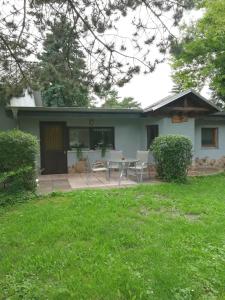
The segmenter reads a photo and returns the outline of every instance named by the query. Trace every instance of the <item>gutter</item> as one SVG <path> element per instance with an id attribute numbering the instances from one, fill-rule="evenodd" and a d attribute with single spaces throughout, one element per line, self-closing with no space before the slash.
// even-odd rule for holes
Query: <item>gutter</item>
<path id="1" fill-rule="evenodd" d="M 7 105 L 6 110 L 17 111 L 17 114 L 19 110 L 20 111 L 39 112 L 64 112 L 87 113 L 134 113 L 143 113 L 143 110 L 141 109 L 132 109 L 120 108 L 122 109 L 112 108 L 109 109 L 105 108 L 96 108 L 70 107 L 16 107 L 8 106 Z"/>

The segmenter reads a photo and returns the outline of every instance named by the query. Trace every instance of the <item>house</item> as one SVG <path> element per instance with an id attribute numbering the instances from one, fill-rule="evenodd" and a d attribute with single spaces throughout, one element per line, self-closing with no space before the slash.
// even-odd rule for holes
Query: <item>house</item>
<path id="1" fill-rule="evenodd" d="M 77 152 L 81 149 L 84 156 L 87 155 L 93 160 L 101 159 L 101 153 L 102 145 L 106 146 L 106 159 L 109 155 L 107 149 L 114 149 L 123 150 L 125 157 L 135 157 L 137 150 L 149 149 L 150 145 L 155 137 L 159 135 L 174 134 L 181 134 L 190 138 L 193 145 L 193 149 L 194 161 L 200 163 L 206 161 L 211 164 L 219 164 L 225 153 L 225 114 L 218 109 L 213 103 L 208 101 L 199 94 L 192 90 L 189 90 L 163 99 L 155 103 L 144 109 L 118 109 L 96 108 L 54 107 L 48 107 L 40 106 L 40 100 L 36 94 L 33 98 L 32 102 L 23 100 L 23 106 L 19 105 L 18 101 L 11 101 L 11 105 L 4 108 L 0 107 L 0 130 L 7 130 L 15 128 L 34 134 L 40 142 L 40 156 L 38 159 L 38 164 L 43 174 L 66 173 L 71 171 L 73 166 L 77 160 Z M 148 160 L 153 161 L 151 154 Z M 32 104 L 27 106 L 27 102 Z"/>

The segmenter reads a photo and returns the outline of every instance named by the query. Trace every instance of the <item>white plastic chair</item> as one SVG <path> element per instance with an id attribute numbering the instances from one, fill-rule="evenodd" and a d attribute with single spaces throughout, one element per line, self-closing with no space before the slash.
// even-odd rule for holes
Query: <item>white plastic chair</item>
<path id="1" fill-rule="evenodd" d="M 110 153 L 110 158 L 108 162 L 107 169 L 108 167 L 109 179 L 110 177 L 110 171 L 113 170 L 119 170 L 121 166 L 120 165 L 119 163 L 114 162 L 112 161 L 122 160 L 123 156 L 123 151 L 119 150 L 111 150 Z"/>
<path id="2" fill-rule="evenodd" d="M 148 165 L 149 151 L 139 151 L 138 149 L 136 157 L 138 161 L 135 165 L 136 166 L 130 166 L 129 169 L 130 170 L 134 171 L 137 178 L 139 182 L 142 182 L 143 180 L 143 176 L 145 172 L 148 176 Z"/>
<path id="3" fill-rule="evenodd" d="M 108 176 L 108 169 L 106 163 L 106 162 L 101 161 L 97 161 L 93 163 L 90 163 L 90 161 L 87 157 L 86 161 L 87 167 L 86 166 L 87 180 L 87 184 L 89 184 L 90 178 L 90 176 L 94 174 L 95 173 L 101 172 L 105 172 L 106 178 L 107 179 L 108 179 L 107 174 Z"/>

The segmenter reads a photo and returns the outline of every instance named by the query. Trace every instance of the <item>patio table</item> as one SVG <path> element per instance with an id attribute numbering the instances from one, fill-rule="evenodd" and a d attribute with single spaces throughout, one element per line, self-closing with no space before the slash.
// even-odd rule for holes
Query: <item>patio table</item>
<path id="1" fill-rule="evenodd" d="M 111 159 L 107 161 L 109 176 L 109 180 L 110 178 L 110 167 L 113 168 L 113 165 L 119 166 L 120 173 L 119 178 L 119 182 L 118 184 L 120 185 L 122 177 L 125 175 L 127 178 L 127 171 L 130 165 L 133 164 L 135 164 L 140 160 L 129 158 L 125 159 Z"/>

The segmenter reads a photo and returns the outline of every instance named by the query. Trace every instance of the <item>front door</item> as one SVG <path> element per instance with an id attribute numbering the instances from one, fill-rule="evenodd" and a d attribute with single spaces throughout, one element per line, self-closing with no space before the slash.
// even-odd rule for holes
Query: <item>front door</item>
<path id="1" fill-rule="evenodd" d="M 66 141 L 67 141 L 66 127 L 65 123 L 61 122 L 40 122 L 40 131 L 41 153 L 41 164 L 42 174 L 60 174 L 67 173 L 67 149 L 66 145 L 67 145 Z"/>

